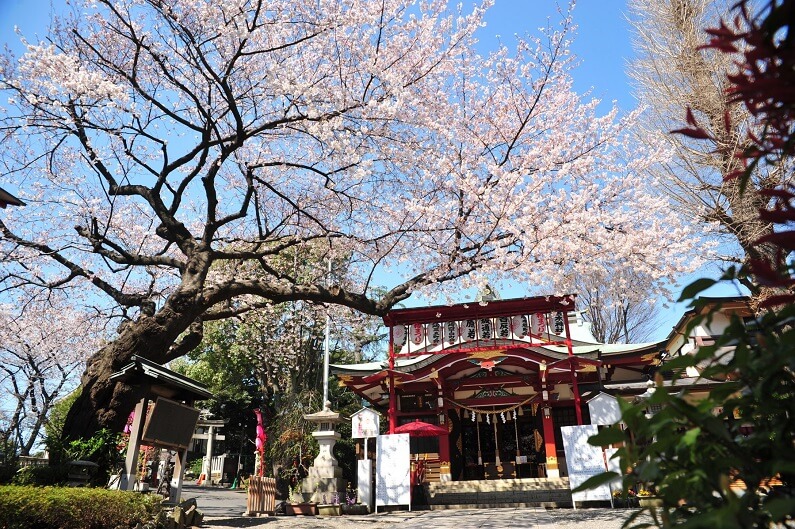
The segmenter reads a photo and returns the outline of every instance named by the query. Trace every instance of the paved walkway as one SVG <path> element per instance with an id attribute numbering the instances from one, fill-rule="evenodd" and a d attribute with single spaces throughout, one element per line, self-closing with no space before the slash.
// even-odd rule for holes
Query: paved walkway
<path id="1" fill-rule="evenodd" d="M 438 511 L 398 511 L 359 516 L 321 517 L 283 516 L 242 517 L 246 501 L 245 493 L 226 489 L 186 486 L 183 490 L 183 499 L 196 498 L 198 507 L 205 515 L 203 527 L 222 529 L 236 528 L 299 529 L 509 529 L 517 527 L 537 529 L 620 529 L 624 521 L 633 511 L 625 509 L 558 509 L 550 510 L 530 508 L 472 509 Z"/>
<path id="2" fill-rule="evenodd" d="M 224 528 L 311 529 L 499 529 L 527 528 L 538 529 L 620 529 L 630 511 L 623 509 L 563 509 L 549 510 L 504 508 L 500 509 L 467 509 L 463 510 L 398 512 L 360 516 L 321 517 L 283 516 L 256 518 L 206 518 L 203 527 Z"/>

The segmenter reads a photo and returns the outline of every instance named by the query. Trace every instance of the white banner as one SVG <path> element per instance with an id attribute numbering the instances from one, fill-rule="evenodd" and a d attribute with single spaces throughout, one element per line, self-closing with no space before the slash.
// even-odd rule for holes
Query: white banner
<path id="1" fill-rule="evenodd" d="M 410 447 L 408 434 L 393 434 L 391 435 L 381 435 L 377 437 L 376 448 L 376 507 L 391 505 L 410 505 Z"/>
<path id="2" fill-rule="evenodd" d="M 565 426 L 560 428 L 565 452 L 570 488 L 574 489 L 591 477 L 602 473 L 606 471 L 604 456 L 601 448 L 588 444 L 587 439 L 598 432 L 598 427 L 594 425 L 584 425 L 580 426 Z M 610 488 L 606 483 L 596 488 L 572 494 L 573 501 L 590 501 L 611 500 Z"/>

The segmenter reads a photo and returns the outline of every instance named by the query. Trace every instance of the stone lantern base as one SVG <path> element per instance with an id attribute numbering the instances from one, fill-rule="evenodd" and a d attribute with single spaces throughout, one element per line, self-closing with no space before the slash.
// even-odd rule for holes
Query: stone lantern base
<path id="1" fill-rule="evenodd" d="M 302 495 L 305 501 L 320 503 L 332 503 L 333 497 L 336 492 L 339 503 L 344 503 L 347 484 L 347 480 L 343 479 L 342 471 L 333 455 L 333 446 L 341 436 L 337 431 L 316 431 L 311 434 L 317 439 L 320 446 L 319 453 L 313 464 L 308 470 L 308 474 L 302 482 Z"/>

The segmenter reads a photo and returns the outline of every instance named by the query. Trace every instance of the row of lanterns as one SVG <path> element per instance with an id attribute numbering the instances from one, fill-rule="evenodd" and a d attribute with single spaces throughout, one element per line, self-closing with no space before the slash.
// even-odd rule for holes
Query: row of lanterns
<path id="1" fill-rule="evenodd" d="M 452 345 L 461 342 L 469 342 L 479 340 L 506 339 L 524 339 L 528 334 L 537 335 L 548 332 L 560 335 L 564 332 L 564 312 L 557 312 L 553 314 L 537 313 L 529 316 L 523 315 L 507 316 L 495 318 L 470 319 L 462 321 L 455 321 L 424 323 L 414 323 L 407 326 L 401 325 L 391 327 L 393 344 L 399 347 L 406 344 L 407 338 L 413 345 L 421 345 L 425 343 L 429 346 L 434 346 L 443 344 Z"/>

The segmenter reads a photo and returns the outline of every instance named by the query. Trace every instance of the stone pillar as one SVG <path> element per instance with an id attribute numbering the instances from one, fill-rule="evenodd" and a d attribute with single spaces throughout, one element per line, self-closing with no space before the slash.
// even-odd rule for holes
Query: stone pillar
<path id="1" fill-rule="evenodd" d="M 169 500 L 172 503 L 176 503 L 180 501 L 186 466 L 188 451 L 187 447 L 183 451 L 176 450 L 175 464 L 172 476 Z"/>
<path id="2" fill-rule="evenodd" d="M 202 486 L 212 486 L 212 463 L 214 443 L 215 433 L 215 426 L 208 426 L 206 454 L 203 461 L 202 472 L 205 476 L 205 480 L 203 481 Z"/>

